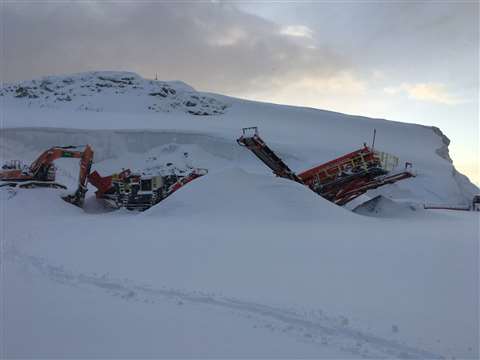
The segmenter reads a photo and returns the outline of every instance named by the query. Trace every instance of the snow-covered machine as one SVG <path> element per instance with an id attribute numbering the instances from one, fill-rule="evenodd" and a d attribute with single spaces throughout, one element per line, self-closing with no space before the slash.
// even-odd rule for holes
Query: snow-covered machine
<path id="1" fill-rule="evenodd" d="M 87 183 L 94 155 L 92 148 L 88 144 L 84 147 L 77 146 L 53 147 L 45 151 L 30 165 L 25 165 L 18 160 L 13 160 L 5 163 L 0 171 L 0 186 L 7 186 L 23 188 L 45 187 L 66 189 L 67 187 L 55 181 L 56 173 L 56 168 L 53 162 L 60 158 L 76 158 L 80 159 L 80 169 L 79 174 L 78 187 L 74 194 L 64 197 L 64 200 L 81 207 L 83 203 L 87 189 Z"/>
<path id="2" fill-rule="evenodd" d="M 207 169 L 192 169 L 188 174 L 184 175 L 173 174 L 169 175 L 148 175 L 132 172 L 129 168 L 118 173 L 103 177 L 96 171 L 92 172 L 89 176 L 89 182 L 97 188 L 96 197 L 104 201 L 107 206 L 113 208 L 125 208 L 129 210 L 136 210 L 143 211 L 156 204 L 191 181 L 207 173 Z"/>
<path id="3" fill-rule="evenodd" d="M 250 150 L 278 176 L 292 180 L 307 186 L 312 190 L 326 199 L 342 206 L 369 190 L 415 176 L 408 168 L 412 165 L 406 162 L 404 170 L 394 173 L 390 172 L 398 164 L 398 159 L 391 155 L 373 150 L 366 145 L 362 148 L 298 174 L 294 173 L 266 144 L 259 135 L 257 127 L 243 128 L 243 134 L 237 141 L 239 145 L 244 146 Z"/>

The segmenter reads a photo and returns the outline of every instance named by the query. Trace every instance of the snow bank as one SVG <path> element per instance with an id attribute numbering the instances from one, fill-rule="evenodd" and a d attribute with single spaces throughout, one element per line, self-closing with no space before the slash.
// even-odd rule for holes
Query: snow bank
<path id="1" fill-rule="evenodd" d="M 8 210 L 9 215 L 13 218 L 21 219 L 39 215 L 49 217 L 53 217 L 48 221 L 55 221 L 54 217 L 65 216 L 78 216 L 83 213 L 82 209 L 71 205 L 62 199 L 62 196 L 69 194 L 67 190 L 59 189 L 39 188 L 34 190 L 35 196 L 33 202 L 31 195 L 32 189 L 11 188 L 7 187 L 0 187 L 0 200 L 4 211 Z M 2 216 L 7 216 L 2 211 Z"/>
<path id="2" fill-rule="evenodd" d="M 270 221 L 291 222 L 299 222 L 324 221 L 341 217 L 346 221 L 354 216 L 346 210 L 331 203 L 317 195 L 306 187 L 291 181 L 270 176 L 250 174 L 239 168 L 234 168 L 219 172 L 211 173 L 193 182 L 164 201 L 161 206 L 156 206 L 144 212 L 147 216 L 170 217 L 189 217 L 196 215 L 211 219 L 225 218 L 234 219 L 239 223 L 243 221 L 254 222 Z"/>
<path id="3" fill-rule="evenodd" d="M 354 208 L 353 211 L 358 214 L 367 216 L 396 218 L 399 217 L 417 217 L 426 215 L 424 209 L 416 204 L 405 202 L 397 202 L 380 195 L 363 203 Z"/>
<path id="4" fill-rule="evenodd" d="M 440 355 L 468 357 L 478 355 L 478 239 L 471 237 L 479 227 L 476 213 L 426 213 L 425 217 L 387 219 L 359 216 L 331 204 L 296 184 L 264 175 L 253 175 L 238 169 L 230 169 L 199 179 L 145 213 L 137 214 L 125 211 L 97 214 L 85 213 L 62 201 L 57 192 L 44 189 L 22 191 L 5 202 L 8 211 L 2 214 L 7 265 L 10 278 L 7 327 L 25 332 L 14 320 L 33 310 L 35 318 L 47 320 L 55 328 L 63 324 L 62 315 L 69 314 L 56 305 L 58 316 L 35 313 L 46 309 L 38 304 L 51 303 L 51 291 L 66 297 L 100 296 L 101 300 L 77 308 L 89 316 L 93 316 L 112 326 L 119 321 L 110 319 L 109 302 L 128 302 L 114 307 L 121 309 L 136 303 L 135 312 L 149 312 L 142 304 L 152 301 L 164 311 L 166 298 L 182 302 L 188 311 L 199 307 L 213 318 L 211 326 L 221 323 L 231 310 L 252 321 L 252 325 L 277 334 L 277 339 L 306 339 L 316 347 L 318 357 L 342 357 L 381 356 L 430 358 Z M 73 341 L 66 332 L 60 338 L 56 332 L 33 327 L 28 338 L 45 339 L 41 349 L 34 340 L 21 348 L 15 346 L 16 337 L 7 337 L 6 348 L 9 354 L 25 354 L 36 349 L 46 356 L 54 352 L 59 342 L 69 344 L 63 350 L 70 354 L 88 339 L 87 335 Z M 14 283 L 55 281 L 57 290 L 46 291 L 52 286 L 31 288 L 32 296 L 17 302 L 14 297 L 22 294 Z M 117 333 L 121 338 L 128 337 L 131 351 L 142 353 L 143 341 L 126 330 Z M 215 334 L 215 329 L 206 328 L 186 333 L 185 343 L 196 342 L 200 333 Z M 115 349 L 98 344 L 88 344 L 93 354 L 115 354 Z M 279 354 L 256 344 L 251 354 Z M 162 322 L 155 325 L 156 332 L 168 331 L 169 325 Z M 163 354 L 163 339 L 159 339 L 153 353 Z M 73 296 L 66 285 L 73 285 L 82 292 Z M 208 351 L 203 348 L 207 357 L 218 354 L 213 347 Z M 110 343 L 110 331 L 98 330 Z M 84 329 L 85 322 L 77 318 L 72 320 Z M 195 330 L 199 318 L 191 318 Z M 310 346 L 297 354 L 310 353 Z M 185 354 L 180 346 L 174 354 Z M 28 269 L 26 281 L 21 268 Z M 244 329 L 235 327 L 242 338 Z"/>

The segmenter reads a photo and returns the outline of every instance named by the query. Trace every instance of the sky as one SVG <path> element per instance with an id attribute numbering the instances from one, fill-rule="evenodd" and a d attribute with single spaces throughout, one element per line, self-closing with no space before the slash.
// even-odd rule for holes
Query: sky
<path id="1" fill-rule="evenodd" d="M 183 81 L 201 90 L 254 100 L 311 107 L 378 118 L 437 126 L 451 139 L 450 153 L 456 167 L 479 186 L 480 182 L 479 107 L 479 2 L 475 1 L 241 1 L 30 1 L 0 1 L 0 81 L 7 82 L 36 78 L 46 75 L 98 70 L 121 70 L 137 72 L 144 77 Z"/>

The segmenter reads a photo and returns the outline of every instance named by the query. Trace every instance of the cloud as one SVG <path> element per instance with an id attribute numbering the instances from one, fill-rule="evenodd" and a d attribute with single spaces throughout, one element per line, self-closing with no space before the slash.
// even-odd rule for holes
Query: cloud
<path id="1" fill-rule="evenodd" d="M 456 105 L 465 102 L 465 100 L 459 98 L 449 93 L 446 86 L 440 83 L 418 83 L 412 84 L 408 83 L 404 83 L 397 87 L 388 87 L 384 88 L 384 92 L 390 95 L 395 95 L 403 93 L 407 94 L 409 98 L 421 101 L 425 101 L 439 103 L 449 105 Z"/>
<path id="2" fill-rule="evenodd" d="M 224 33 L 220 33 L 213 35 L 209 40 L 208 38 L 208 43 L 213 46 L 233 46 L 246 39 L 247 37 L 247 32 L 240 27 L 235 28 L 231 28 L 227 29 Z"/>
<path id="3" fill-rule="evenodd" d="M 327 78 L 319 76 L 291 77 L 280 77 L 272 80 L 272 86 L 268 89 L 258 88 L 244 95 L 247 98 L 276 103 L 312 107 L 352 113 L 364 113 L 371 110 L 372 99 L 369 99 L 368 92 L 368 83 L 358 78 L 350 72 L 344 71 Z"/>
<path id="4" fill-rule="evenodd" d="M 151 78 L 157 72 L 159 78 L 167 80 L 182 80 L 201 90 L 220 92 L 235 95 L 244 93 L 256 87 L 267 88 L 280 78 L 290 79 L 311 76 L 326 79 L 334 77 L 340 72 L 349 70 L 351 63 L 330 48 L 321 45 L 309 46 L 302 37 L 282 35 L 282 27 L 275 23 L 242 11 L 233 4 L 220 2 L 216 3 L 192 2 L 187 3 L 145 2 L 134 3 L 112 2 L 47 2 L 19 3 L 7 2 L 0 9 L 5 31 L 3 45 L 3 70 L 0 75 L 5 80 L 10 81 L 54 74 L 106 69 L 134 71 Z M 297 34 L 309 32 L 301 27 L 292 27 Z"/>
<path id="5" fill-rule="evenodd" d="M 334 95 L 359 95 L 364 94 L 367 90 L 367 82 L 357 79 L 352 73 L 346 72 L 342 72 L 330 78 L 323 78 L 307 77 L 293 82 L 292 85 L 294 88 L 306 90 L 313 90 L 318 93 L 326 93 Z"/>
<path id="6" fill-rule="evenodd" d="M 463 79 L 467 73 L 471 88 L 478 92 L 478 62 L 473 69 L 468 63 L 455 63 L 456 59 L 478 59 L 478 55 L 471 56 L 474 34 L 462 19 L 473 12 L 454 8 L 456 16 L 451 16 L 446 5 L 430 6 L 422 5 L 344 4 L 333 6 L 324 3 L 291 3 L 288 13 L 292 15 L 283 25 L 244 10 L 235 2 L 119 2 L 81 1 L 73 2 L 5 2 L 0 7 L 0 20 L 3 32 L 0 79 L 10 81 L 33 78 L 45 75 L 95 70 L 128 70 L 153 78 L 154 74 L 165 80 L 182 80 L 201 90 L 252 98 L 257 94 L 259 99 L 320 107 L 325 106 L 325 99 L 335 97 L 335 109 L 342 112 L 341 98 L 345 109 L 359 97 L 376 96 L 372 101 L 388 102 L 382 90 L 389 82 L 403 85 L 384 89 L 388 93 L 405 94 L 411 98 L 432 103 L 454 104 L 461 101 L 441 84 L 446 83 L 457 91 L 465 82 L 451 83 L 448 78 Z M 416 83 L 425 74 L 438 83 Z M 454 55 L 441 52 L 455 48 Z M 297 9 L 304 11 L 300 17 L 296 17 Z M 432 62 L 432 53 L 440 61 Z M 428 70 L 420 65 L 428 62 Z M 271 11 L 272 6 L 265 6 L 266 11 Z M 404 26 L 402 20 L 408 21 L 409 26 Z M 310 16 L 316 23 L 307 21 Z M 364 113 L 360 105 L 356 109 Z M 435 15 L 429 16 L 428 9 Z"/>
<path id="7" fill-rule="evenodd" d="M 479 69 L 479 1 L 342 1 L 334 3 L 325 1 L 296 1 L 279 4 L 265 3 L 261 5 L 245 2 L 244 8 L 253 13 L 259 13 L 275 21 L 280 21 L 285 25 L 300 24 L 309 28 L 314 34 L 313 42 L 318 42 L 331 47 L 355 63 L 358 72 L 365 74 L 374 69 L 384 72 L 390 76 L 389 83 L 410 83 L 436 81 L 450 84 L 456 88 L 469 86 L 473 89 L 478 89 Z"/>
<path id="8" fill-rule="evenodd" d="M 281 28 L 280 32 L 281 34 L 295 37 L 299 37 L 312 38 L 313 36 L 313 29 L 312 31 L 309 27 L 302 25 L 289 25 L 291 26 L 286 26 Z"/>

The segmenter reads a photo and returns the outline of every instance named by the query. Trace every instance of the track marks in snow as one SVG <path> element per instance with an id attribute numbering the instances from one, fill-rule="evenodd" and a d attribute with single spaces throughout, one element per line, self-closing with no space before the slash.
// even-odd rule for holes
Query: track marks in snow
<path id="1" fill-rule="evenodd" d="M 328 317 L 320 311 L 305 313 L 290 309 L 276 307 L 238 299 L 221 296 L 215 294 L 181 290 L 163 287 L 159 288 L 154 288 L 125 279 L 117 279 L 105 274 L 104 275 L 76 273 L 70 271 L 62 266 L 53 265 L 42 258 L 22 254 L 15 250 L 9 249 L 4 258 L 14 261 L 32 269 L 51 280 L 65 285 L 82 287 L 87 286 L 103 290 L 113 296 L 119 297 L 126 301 L 136 301 L 148 304 L 155 304 L 171 300 L 179 306 L 194 305 L 209 307 L 211 311 L 226 310 L 238 316 L 250 319 L 254 323 L 253 327 L 293 337 L 302 342 L 331 347 L 358 357 L 371 358 L 440 359 L 442 356 L 351 328 L 343 318 Z"/>
<path id="2" fill-rule="evenodd" d="M 15 189 L 7 186 L 3 186 L 5 187 L 0 187 L 0 201 L 4 201 L 12 199 L 15 195 L 16 197 L 17 192 Z"/>

